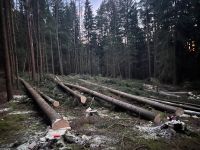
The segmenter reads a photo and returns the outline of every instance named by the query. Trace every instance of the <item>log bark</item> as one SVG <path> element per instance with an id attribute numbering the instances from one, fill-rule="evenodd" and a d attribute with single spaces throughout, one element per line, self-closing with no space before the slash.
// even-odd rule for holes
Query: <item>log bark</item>
<path id="1" fill-rule="evenodd" d="M 30 15 L 30 4 L 28 0 L 26 0 L 27 9 L 26 11 L 27 27 L 28 37 L 30 49 L 31 59 L 31 65 L 32 77 L 33 81 L 36 81 L 36 74 L 35 59 L 35 52 L 33 43 L 32 30 L 32 24 L 31 19 L 32 19 Z"/>
<path id="2" fill-rule="evenodd" d="M 166 104 L 172 106 L 174 106 L 182 108 L 189 110 L 196 111 L 200 112 L 200 108 L 192 106 L 190 106 L 182 104 L 178 104 L 171 102 L 158 100 L 156 99 L 148 98 L 149 100 L 161 103 Z"/>
<path id="3" fill-rule="evenodd" d="M 124 102 L 119 100 L 102 94 L 92 90 L 80 86 L 67 83 L 65 83 L 65 85 L 70 87 L 78 89 L 84 92 L 92 95 L 106 101 L 116 105 L 125 109 L 131 111 L 144 118 L 149 120 L 153 120 L 155 123 L 159 123 L 161 119 L 160 116 L 160 114 L 157 114 L 155 113 L 140 107 Z"/>
<path id="4" fill-rule="evenodd" d="M 79 100 L 80 100 L 81 103 L 84 104 L 86 103 L 87 98 L 84 96 L 72 90 L 68 87 L 66 86 L 61 82 L 57 80 L 53 79 L 55 83 L 59 85 L 62 89 L 71 94 Z"/>
<path id="5" fill-rule="evenodd" d="M 3 46 L 4 52 L 4 56 L 5 68 L 6 82 L 7 99 L 8 101 L 12 99 L 13 97 L 12 81 L 11 72 L 11 68 L 9 52 L 8 46 L 7 35 L 8 37 L 7 33 L 6 18 L 6 11 L 9 9 L 7 5 L 6 6 L 6 1 L 1 1 L 0 3 L 1 9 L 0 7 L 1 19 L 1 23 L 0 23 L 2 27 L 1 31 L 2 31 Z"/>
<path id="6" fill-rule="evenodd" d="M 145 90 L 156 94 L 157 94 L 168 97 L 177 98 L 181 98 L 179 97 L 181 96 L 177 95 L 163 91 L 147 90 Z"/>
<path id="7" fill-rule="evenodd" d="M 200 112 L 193 111 L 189 110 L 184 110 L 184 113 L 189 115 L 194 116 L 192 115 L 200 116 Z"/>
<path id="8" fill-rule="evenodd" d="M 23 84 L 32 97 L 36 102 L 39 106 L 49 119 L 51 122 L 52 129 L 56 130 L 58 129 L 65 128 L 70 129 L 70 126 L 68 121 L 63 119 L 54 109 L 50 106 L 49 105 L 36 91 L 32 88 L 30 84 L 29 84 L 21 78 L 19 78 L 20 80 Z"/>
<path id="9" fill-rule="evenodd" d="M 174 113 L 179 116 L 183 114 L 184 112 L 185 111 L 181 108 L 175 107 L 168 105 L 164 104 L 154 101 L 148 100 L 147 98 L 134 95 L 130 94 L 117 90 L 103 86 L 87 81 L 83 80 L 80 80 L 86 83 L 101 87 L 102 88 L 106 89 L 113 93 L 124 97 L 130 99 L 137 101 L 137 102 L 147 104 L 155 108 L 167 111 L 167 112 Z"/>
<path id="10" fill-rule="evenodd" d="M 200 105 L 192 103 L 188 103 L 180 101 L 169 100 L 167 99 L 168 100 L 164 99 L 164 101 L 173 103 L 178 104 L 187 105 L 187 106 L 200 107 Z M 150 96 L 151 99 L 155 99 L 155 97 L 152 97 Z"/>
<path id="11" fill-rule="evenodd" d="M 189 92 L 180 91 L 178 92 L 168 92 L 166 93 L 173 94 L 184 95 L 188 95 Z"/>
<path id="12" fill-rule="evenodd" d="M 59 105 L 59 102 L 53 99 L 42 92 L 38 90 L 37 91 L 41 96 L 55 107 L 59 107 L 60 103 Z"/>

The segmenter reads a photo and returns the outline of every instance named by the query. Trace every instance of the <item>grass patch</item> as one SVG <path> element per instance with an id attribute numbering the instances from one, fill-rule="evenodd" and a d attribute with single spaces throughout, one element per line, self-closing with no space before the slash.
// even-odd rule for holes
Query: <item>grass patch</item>
<path id="1" fill-rule="evenodd" d="M 26 117 L 25 115 L 11 115 L 7 116 L 0 120 L 0 143 L 8 142 L 7 141 L 8 139 L 12 139 L 14 138 L 10 138 L 16 135 L 19 131 L 23 129 L 23 124 L 20 123 L 23 121 L 25 121 Z"/>

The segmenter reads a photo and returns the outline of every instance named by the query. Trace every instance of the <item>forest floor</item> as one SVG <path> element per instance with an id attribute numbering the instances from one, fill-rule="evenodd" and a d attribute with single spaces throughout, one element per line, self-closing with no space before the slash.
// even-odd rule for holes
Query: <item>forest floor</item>
<path id="1" fill-rule="evenodd" d="M 0 104 L 2 104 L 6 102 L 6 99 L 7 95 L 5 90 L 6 90 L 4 77 L 4 73 L 0 70 Z"/>
<path id="2" fill-rule="evenodd" d="M 112 150 L 116 149 L 137 150 L 166 150 L 170 149 L 179 150 L 186 150 L 190 149 L 194 150 L 198 150 L 200 145 L 200 118 L 196 116 L 192 116 L 182 115 L 179 119 L 187 125 L 187 132 L 176 133 L 171 130 L 167 130 L 161 131 L 159 127 L 166 121 L 169 114 L 165 112 L 161 112 L 162 116 L 165 118 L 160 125 L 155 125 L 153 122 L 142 119 L 132 113 L 98 99 L 87 94 L 83 94 L 87 97 L 87 103 L 84 105 L 80 104 L 74 97 L 58 88 L 51 80 L 45 78 L 39 83 L 28 82 L 33 86 L 38 88 L 46 94 L 60 102 L 60 107 L 54 109 L 67 118 L 72 129 L 67 132 L 60 141 L 57 141 L 50 145 L 49 144 L 47 149 L 99 149 Z M 8 111 L 0 116 L 0 150 L 7 149 L 26 149 L 27 145 L 44 137 L 48 128 L 49 124 L 46 118 L 38 108 L 34 101 L 24 93 L 24 88 L 21 84 L 21 93 L 15 95 L 13 100 L 4 106 Z M 101 88 L 86 84 L 78 79 L 83 79 L 88 81 L 132 94 L 141 96 L 158 98 L 164 100 L 170 99 L 171 100 L 188 102 L 196 104 L 200 104 L 200 100 L 187 95 L 180 98 L 174 98 L 166 97 L 144 90 L 144 84 L 153 84 L 150 82 L 139 80 L 128 80 L 114 79 L 97 76 L 93 77 L 85 75 L 58 76 L 62 81 L 80 85 L 120 100 L 135 104 L 135 102 L 131 102 L 126 99 L 113 94 Z M 176 87 L 167 85 L 159 84 L 159 88 L 163 90 L 174 91 L 181 91 L 185 89 L 181 87 Z M 86 117 L 86 111 L 88 108 L 97 111 L 97 115 Z M 137 104 L 137 105 L 155 112 L 159 112 L 158 111 L 146 105 Z M 198 95 L 198 91 L 192 91 L 197 95 Z"/>

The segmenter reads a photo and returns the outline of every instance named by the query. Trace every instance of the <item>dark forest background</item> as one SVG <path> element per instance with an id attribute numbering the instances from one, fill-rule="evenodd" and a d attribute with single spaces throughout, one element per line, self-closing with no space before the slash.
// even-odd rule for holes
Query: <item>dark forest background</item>
<path id="1" fill-rule="evenodd" d="M 142 0 L 139 2 L 132 0 L 103 0 L 95 16 L 89 0 L 84 1 L 83 10 L 81 1 L 67 0 L 69 1 L 59 0 L 1 0 L 1 27 L 0 66 L 2 69 L 5 65 L 5 57 L 10 67 L 11 77 L 12 84 L 18 73 L 29 72 L 34 80 L 40 79 L 44 73 L 50 73 L 67 75 L 72 73 L 77 74 L 81 74 L 100 75 L 110 77 L 131 78 L 144 79 L 153 77 L 163 82 L 177 84 L 186 81 L 194 81 L 199 80 L 200 74 L 200 0 Z M 6 44 L 9 56 L 4 57 Z M 84 18 L 80 16 L 82 9 L 84 14 Z"/>

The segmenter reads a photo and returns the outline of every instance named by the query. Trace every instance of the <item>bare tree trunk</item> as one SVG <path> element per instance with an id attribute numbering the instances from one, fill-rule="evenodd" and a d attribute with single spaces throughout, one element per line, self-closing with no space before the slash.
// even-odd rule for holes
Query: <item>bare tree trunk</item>
<path id="1" fill-rule="evenodd" d="M 52 35 L 50 30 L 51 45 L 51 62 L 52 66 L 51 64 L 52 68 L 52 73 L 55 74 L 54 67 L 54 58 L 53 49 L 52 45 L 53 47 L 52 42 Z"/>
<path id="2" fill-rule="evenodd" d="M 48 60 L 48 56 L 46 46 L 46 41 L 44 36 L 44 49 L 45 57 L 46 71 L 47 75 L 49 73 Z"/>
<path id="3" fill-rule="evenodd" d="M 148 19 L 149 15 L 148 4 L 145 5 L 147 5 L 146 8 L 146 24 L 145 22 L 146 26 L 146 31 L 147 41 L 147 45 L 148 59 L 148 72 L 150 78 L 151 76 L 151 56 L 150 45 L 150 41 L 149 32 L 150 34 L 149 29 Z"/>
<path id="4" fill-rule="evenodd" d="M 30 44 L 31 59 L 32 74 L 32 78 L 35 82 L 36 80 L 36 75 L 35 60 L 35 56 L 33 44 L 32 30 L 31 32 L 32 28 L 31 17 L 29 13 L 30 9 L 29 11 L 30 7 L 29 9 L 29 0 L 26 0 L 26 3 L 28 8 L 26 12 L 27 23 L 28 27 L 29 44 Z"/>
<path id="5" fill-rule="evenodd" d="M 58 30 L 58 1 L 56 1 L 55 3 L 55 7 L 56 11 L 55 9 L 56 15 L 56 35 L 57 47 L 58 51 L 59 63 L 60 74 L 63 75 L 63 67 L 61 57 L 60 45 L 59 41 Z"/>
<path id="6" fill-rule="evenodd" d="M 7 3 L 4 5 L 7 5 L 7 10 L 5 11 L 6 13 L 6 19 L 7 37 L 8 49 L 10 60 L 11 76 L 11 80 L 13 86 L 14 84 L 14 77 L 15 79 L 14 75 L 15 65 L 14 59 L 13 46 L 12 30 L 11 19 L 11 2 L 9 1 L 4 2 Z"/>
<path id="7" fill-rule="evenodd" d="M 39 83 L 40 78 L 39 69 L 39 49 L 38 40 L 35 40 L 36 48 L 36 69 L 38 74 L 37 77 L 38 85 Z M 35 22 L 33 22 L 33 32 L 35 39 L 37 39 L 37 35 L 36 30 L 37 30 L 36 27 Z"/>
<path id="8" fill-rule="evenodd" d="M 23 72 L 22 70 L 23 74 L 24 74 L 26 67 L 27 59 L 28 55 L 27 57 L 27 51 L 26 54 L 24 61 L 23 68 Z"/>
<path id="9" fill-rule="evenodd" d="M 1 0 L 1 20 L 3 39 L 4 56 L 5 66 L 6 82 L 7 98 L 8 101 L 12 99 L 13 95 L 11 80 L 11 75 L 10 60 L 8 46 L 7 39 L 7 35 L 6 31 L 7 31 L 5 20 L 6 20 L 6 14 L 8 14 L 4 11 L 6 11 L 9 9 L 7 4 L 6 6 L 6 1 L 3 1 Z"/>
<path id="10" fill-rule="evenodd" d="M 39 4 L 39 0 L 37 0 L 37 31 L 38 37 L 37 38 L 38 42 L 39 54 L 39 63 L 40 61 L 39 66 L 40 70 L 39 68 L 40 72 L 39 70 L 40 74 L 40 80 L 43 75 L 43 63 L 44 65 L 43 60 L 42 49 L 41 45 L 41 41 L 40 28 L 40 22 L 39 18 L 40 14 L 39 11 L 40 13 Z"/>
<path id="11" fill-rule="evenodd" d="M 10 10 L 11 14 L 12 24 L 12 30 L 13 44 L 14 55 L 15 67 L 15 72 L 16 80 L 17 88 L 19 88 L 19 84 L 18 71 L 18 62 L 17 49 L 16 44 L 15 29 L 14 25 L 15 21 L 14 23 L 14 17 L 12 11 L 13 10 Z"/>

